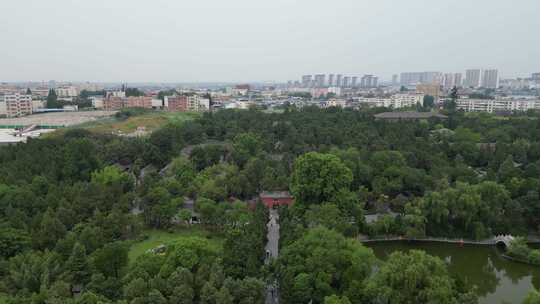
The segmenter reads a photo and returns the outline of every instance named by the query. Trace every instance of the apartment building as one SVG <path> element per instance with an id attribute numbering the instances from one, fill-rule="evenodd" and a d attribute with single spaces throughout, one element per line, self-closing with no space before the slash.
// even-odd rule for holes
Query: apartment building
<path id="1" fill-rule="evenodd" d="M 440 85 L 438 84 L 419 84 L 416 86 L 416 90 L 417 94 L 421 94 L 433 96 L 436 102 L 437 101 L 439 100 L 440 92 Z"/>
<path id="2" fill-rule="evenodd" d="M 481 86 L 482 82 L 482 71 L 479 69 L 468 69 L 470 70 L 466 70 L 465 86 L 467 87 L 471 87 L 476 88 Z"/>
<path id="3" fill-rule="evenodd" d="M 66 98 L 75 97 L 79 95 L 79 91 L 76 87 L 72 86 L 66 86 L 64 87 L 60 87 L 54 90 L 59 98 Z"/>
<path id="4" fill-rule="evenodd" d="M 116 97 L 111 95 L 103 101 L 103 106 L 105 110 L 119 110 L 123 108 L 143 108 L 152 109 L 152 98 L 144 96 L 136 97 L 133 96 L 129 97 Z"/>
<path id="5" fill-rule="evenodd" d="M 420 84 L 427 84 L 440 83 L 442 76 L 442 72 L 404 72 L 406 73 L 401 73 L 400 77 L 400 81 L 401 85 L 408 86 Z"/>
<path id="6" fill-rule="evenodd" d="M 423 99 L 424 95 L 422 94 L 396 94 L 388 98 L 359 98 L 358 101 L 360 104 L 365 105 L 369 107 L 382 107 L 398 109 L 399 108 L 412 107 L 423 103 Z"/>
<path id="7" fill-rule="evenodd" d="M 460 73 L 446 73 L 448 74 L 444 74 L 443 78 L 443 82 L 442 82 L 444 89 L 451 89 L 454 87 L 461 87 L 462 85 L 462 74 Z"/>
<path id="8" fill-rule="evenodd" d="M 11 117 L 18 117 L 31 114 L 33 113 L 33 109 L 32 96 L 24 94 L 10 94 L 6 95 L 0 96 L 0 116 Z"/>
<path id="9" fill-rule="evenodd" d="M 468 112 L 486 112 L 490 113 L 499 112 L 503 112 L 524 111 L 531 110 L 540 109 L 540 99 L 471 99 L 463 98 L 456 101 L 457 105 L 457 109 L 462 110 Z"/>
<path id="10" fill-rule="evenodd" d="M 377 87 L 378 83 L 378 77 L 377 77 L 373 75 L 364 75 L 361 79 L 361 87 L 364 88 L 372 88 Z"/>
<path id="11" fill-rule="evenodd" d="M 494 89 L 499 87 L 499 81 L 498 70 L 494 69 L 483 70 L 482 81 L 482 87 L 486 88 L 490 88 Z"/>
<path id="12" fill-rule="evenodd" d="M 346 100 L 342 99 L 331 99 L 327 101 L 327 107 L 342 107 L 342 108 L 346 106 Z"/>
<path id="13" fill-rule="evenodd" d="M 165 101 L 164 106 L 168 111 L 175 112 L 181 112 L 194 111 L 199 112 L 208 111 L 210 108 L 210 100 L 205 98 L 201 98 L 201 96 L 195 94 L 193 95 L 171 96 L 165 97 Z"/>

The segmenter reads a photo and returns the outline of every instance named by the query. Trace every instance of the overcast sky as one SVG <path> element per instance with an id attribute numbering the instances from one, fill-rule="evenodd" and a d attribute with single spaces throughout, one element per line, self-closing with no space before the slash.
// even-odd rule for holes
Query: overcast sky
<path id="1" fill-rule="evenodd" d="M 503 77 L 526 76 L 533 72 L 540 72 L 540 0 L 255 0 L 0 0 L 0 81 L 45 80 L 152 82 L 238 81 L 257 81 L 298 79 L 302 74 L 339 73 L 357 75 L 372 73 L 388 79 L 395 73 L 406 71 L 425 71 L 460 72 L 468 68 L 498 68 Z"/>

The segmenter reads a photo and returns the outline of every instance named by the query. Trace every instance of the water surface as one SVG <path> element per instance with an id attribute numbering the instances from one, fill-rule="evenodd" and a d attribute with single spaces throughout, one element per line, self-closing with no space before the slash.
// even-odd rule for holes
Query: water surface
<path id="1" fill-rule="evenodd" d="M 540 267 L 513 262 L 502 258 L 500 249 L 490 246 L 466 245 L 439 243 L 409 242 L 405 241 L 396 241 L 394 242 L 381 242 L 364 244 L 372 249 L 377 257 L 384 260 L 389 254 L 397 250 L 406 251 L 413 249 L 422 250 L 429 254 L 440 257 L 449 264 L 449 271 L 453 274 L 460 277 L 467 285 L 477 287 L 476 291 L 480 299 L 480 304 L 495 304 L 504 303 L 521 304 L 526 295 L 533 287 L 540 288 Z"/>

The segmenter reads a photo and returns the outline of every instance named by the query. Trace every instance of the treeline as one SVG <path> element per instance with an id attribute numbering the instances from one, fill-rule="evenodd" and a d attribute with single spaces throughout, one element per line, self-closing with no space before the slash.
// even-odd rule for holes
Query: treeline
<path id="1" fill-rule="evenodd" d="M 461 113 L 452 113 L 447 121 L 387 122 L 373 120 L 377 110 L 308 109 L 288 108 L 281 114 L 251 110 L 207 113 L 197 120 L 167 125 L 144 138 L 127 138 L 96 134 L 83 130 L 70 130 L 47 138 L 30 140 L 27 144 L 0 148 L 0 291 L 13 303 L 89 303 L 127 301 L 131 303 L 259 303 L 264 300 L 265 276 L 273 272 L 280 283 L 283 303 L 341 303 L 402 302 L 427 303 L 435 297 L 439 303 L 474 303 L 474 296 L 458 279 L 450 277 L 442 261 L 420 253 L 396 254 L 386 263 L 377 262 L 370 251 L 348 238 L 360 235 L 441 236 L 481 239 L 501 233 L 525 236 L 538 231 L 540 210 L 539 190 L 540 162 L 540 122 L 535 114 L 500 119 L 486 115 L 465 116 Z M 198 216 L 204 228 L 224 239 L 223 246 L 216 247 L 199 238 L 182 241 L 159 254 L 147 253 L 129 265 L 128 256 L 130 244 L 143 237 L 146 228 L 165 229 L 190 225 L 193 216 Z M 290 190 L 295 197 L 294 207 L 280 210 L 281 254 L 276 264 L 263 267 L 267 212 L 263 207 L 248 203 L 264 190 Z M 407 269 L 419 281 L 403 287 L 408 277 L 395 269 Z M 366 223 L 365 214 L 383 214 L 374 222 Z"/>
<path id="2" fill-rule="evenodd" d="M 32 140 L 23 145 L 9 146 L 0 148 L 0 297 L 9 303 L 144 303 L 258 303 L 264 302 L 263 266 L 266 231 L 267 209 L 258 204 L 250 205 L 241 201 L 229 202 L 230 193 L 236 193 L 220 174 L 223 165 L 231 168 L 231 176 L 241 170 L 235 165 L 215 164 L 196 169 L 192 161 L 185 157 L 178 157 L 171 164 L 170 168 L 160 175 L 161 163 L 166 163 L 184 147 L 198 142 L 183 133 L 168 142 L 176 148 L 160 159 L 154 159 L 150 153 L 162 153 L 155 143 L 160 133 L 146 139 L 132 139 L 96 134 L 75 128 L 48 138 Z M 131 244 L 145 238 L 145 229 L 189 225 L 192 215 L 190 209 L 183 209 L 185 200 L 198 197 L 197 211 L 200 215 L 204 227 L 223 240 L 223 245 L 207 244 L 207 239 L 190 239 L 179 241 L 166 250 L 165 256 L 152 253 L 145 254 L 130 264 L 128 257 Z M 180 126 L 171 126 L 162 131 L 181 130 Z M 199 192 L 208 196 L 194 195 Z"/>

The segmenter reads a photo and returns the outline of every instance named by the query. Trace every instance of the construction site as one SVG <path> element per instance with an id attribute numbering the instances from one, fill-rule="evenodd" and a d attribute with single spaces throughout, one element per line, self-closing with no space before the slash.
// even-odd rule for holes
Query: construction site
<path id="1" fill-rule="evenodd" d="M 0 119 L 0 145 L 12 144 L 22 142 L 26 142 L 28 138 L 35 138 L 40 136 L 45 133 L 49 133 L 58 129 L 80 124 L 94 121 L 114 115 L 113 111 L 85 111 L 80 112 L 58 112 L 38 114 L 14 118 L 4 118 Z"/>

